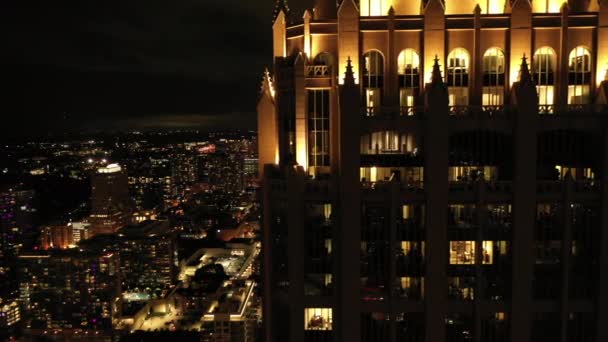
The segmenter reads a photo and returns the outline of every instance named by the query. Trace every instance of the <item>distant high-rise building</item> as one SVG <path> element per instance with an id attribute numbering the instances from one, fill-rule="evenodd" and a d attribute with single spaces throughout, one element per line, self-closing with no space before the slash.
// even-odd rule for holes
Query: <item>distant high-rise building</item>
<path id="1" fill-rule="evenodd" d="M 59 249 L 65 249 L 70 247 L 74 245 L 73 227 L 70 225 L 53 225 L 51 226 L 45 226 L 41 228 L 41 234 L 40 239 L 41 241 L 40 248 L 44 250 L 56 248 Z"/>
<path id="2" fill-rule="evenodd" d="M 92 176 L 92 211 L 90 217 L 91 229 L 92 235 L 106 233 L 113 233 L 130 222 L 132 209 L 132 202 L 129 196 L 128 179 L 125 171 L 117 164 L 110 164 L 105 167 L 99 168 Z"/>
<path id="3" fill-rule="evenodd" d="M 189 153 L 190 154 L 182 154 L 174 156 L 172 160 L 172 179 L 171 183 L 172 187 L 171 195 L 178 197 L 182 197 L 188 188 L 198 181 L 198 155 Z"/>
<path id="4" fill-rule="evenodd" d="M 138 292 L 159 295 L 173 283 L 176 277 L 177 263 L 177 252 L 175 235 L 171 232 L 167 221 L 148 221 L 135 225 L 126 226 L 118 231 L 119 240 L 117 248 L 120 254 L 120 264 L 121 272 L 124 276 L 122 280 L 124 292 Z"/>
<path id="5" fill-rule="evenodd" d="M 608 341 L 608 1 L 520 0 L 320 0 L 301 18 L 288 18 L 282 1 L 278 1 L 273 30 L 273 68 L 264 75 L 258 111 L 260 173 L 262 177 L 264 321 L 266 341 L 406 341 L 410 342 L 495 341 Z"/>
<path id="6" fill-rule="evenodd" d="M 259 161 L 258 158 L 249 157 L 245 157 L 244 160 L 244 173 L 248 175 L 257 176 L 259 167 L 258 166 Z"/>
<path id="7" fill-rule="evenodd" d="M 20 322 L 21 318 L 20 309 L 17 301 L 13 300 L 9 302 L 5 302 L 0 299 L 0 337 L 2 337 L 2 330 L 12 327 L 16 326 Z"/>
<path id="8" fill-rule="evenodd" d="M 118 255 L 113 253 L 91 253 L 73 249 L 71 250 L 57 250 L 33 253 L 24 253 L 18 257 L 18 278 L 22 311 L 21 315 L 26 329 L 43 329 L 50 328 L 96 330 L 110 331 L 111 327 L 113 305 L 120 292 Z"/>
<path id="9" fill-rule="evenodd" d="M 67 224 L 71 226 L 72 234 L 72 240 L 73 244 L 78 244 L 81 240 L 85 240 L 89 238 L 90 236 L 90 223 L 86 222 L 72 222 L 72 223 Z"/>
<path id="10" fill-rule="evenodd" d="M 34 207 L 34 203 L 35 192 L 25 187 L 21 184 L 17 184 L 0 190 L 0 303 L 9 304 L 18 298 L 18 285 L 16 281 L 16 270 L 15 266 L 17 257 L 22 250 L 34 247 L 37 233 L 33 228 L 33 222 L 36 211 Z"/>

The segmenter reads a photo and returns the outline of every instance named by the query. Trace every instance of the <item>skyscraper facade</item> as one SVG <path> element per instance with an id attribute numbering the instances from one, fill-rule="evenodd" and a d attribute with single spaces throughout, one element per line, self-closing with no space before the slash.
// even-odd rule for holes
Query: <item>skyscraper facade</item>
<path id="1" fill-rule="evenodd" d="M 92 196 L 91 200 L 92 204 L 90 220 L 92 225 L 91 228 L 91 235 L 102 234 L 109 234 L 113 233 L 130 222 L 132 209 L 132 204 L 129 196 L 128 181 L 127 175 L 120 165 L 116 164 L 110 164 L 105 167 L 99 168 L 92 176 Z"/>
<path id="2" fill-rule="evenodd" d="M 265 341 L 599 341 L 608 341 L 608 1 L 508 0 L 342 0 L 320 0 L 300 18 L 291 18 L 285 1 L 278 1 L 273 28 L 273 68 L 264 75 L 258 107 L 259 155 L 263 208 L 263 288 Z"/>

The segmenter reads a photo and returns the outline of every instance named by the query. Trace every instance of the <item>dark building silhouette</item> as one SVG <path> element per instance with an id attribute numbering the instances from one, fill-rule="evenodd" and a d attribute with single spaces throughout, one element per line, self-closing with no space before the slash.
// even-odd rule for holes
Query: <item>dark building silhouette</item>
<path id="1" fill-rule="evenodd" d="M 263 209 L 263 289 L 265 341 L 514 341 L 608 341 L 608 107 L 608 1 L 501 0 L 359 0 L 318 0 L 313 10 L 288 21 L 280 1 L 274 25 L 273 70 L 265 73 L 258 105 L 259 155 Z"/>

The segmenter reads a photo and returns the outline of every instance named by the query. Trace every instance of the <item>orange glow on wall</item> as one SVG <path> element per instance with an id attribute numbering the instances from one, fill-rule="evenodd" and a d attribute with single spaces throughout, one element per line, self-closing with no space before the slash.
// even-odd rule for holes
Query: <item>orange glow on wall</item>
<path id="1" fill-rule="evenodd" d="M 561 8 L 563 4 L 568 2 L 565 0 L 533 0 L 532 3 L 532 7 L 533 13 L 559 13 Z"/>
<path id="2" fill-rule="evenodd" d="M 360 0 L 360 10 L 361 16 L 383 16 L 387 15 L 390 8 L 393 4 L 393 0 Z"/>

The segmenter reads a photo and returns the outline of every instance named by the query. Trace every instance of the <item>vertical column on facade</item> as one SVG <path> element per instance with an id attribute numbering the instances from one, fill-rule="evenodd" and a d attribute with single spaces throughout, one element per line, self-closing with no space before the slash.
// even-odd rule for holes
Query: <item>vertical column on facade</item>
<path id="1" fill-rule="evenodd" d="M 477 182 L 477 201 L 475 205 L 477 231 L 476 232 L 476 247 L 475 272 L 475 281 L 474 304 L 473 312 L 474 326 L 474 335 L 473 341 L 477 342 L 481 341 L 481 329 L 482 325 L 481 308 L 482 295 L 485 282 L 482 271 L 484 258 L 483 251 L 483 235 L 485 224 L 487 219 L 486 194 L 487 185 L 485 180 L 482 179 Z"/>
<path id="2" fill-rule="evenodd" d="M 403 311 L 394 305 L 394 299 L 397 295 L 395 288 L 395 283 L 397 278 L 395 254 L 397 250 L 397 221 L 400 214 L 400 209 L 402 201 L 400 195 L 400 183 L 397 179 L 390 182 L 390 191 L 387 205 L 388 203 L 390 206 L 390 226 L 389 239 L 390 237 L 389 246 L 390 256 L 389 260 L 390 264 L 390 273 L 389 277 L 390 281 L 389 298 L 389 306 L 391 321 L 390 319 L 389 342 L 396 341 L 396 324 L 395 319 L 397 312 Z"/>
<path id="3" fill-rule="evenodd" d="M 449 113 L 447 88 L 442 79 L 438 60 L 435 59 L 431 83 L 427 85 L 425 92 L 426 99 L 425 103 L 424 184 L 426 196 L 426 233 L 427 239 L 425 255 L 427 259 L 426 278 L 425 284 L 427 297 L 426 304 L 426 342 L 444 342 L 446 334 L 445 321 L 447 310 L 447 252 L 448 246 L 447 231 L 448 183 L 448 117 Z"/>
<path id="4" fill-rule="evenodd" d="M 278 164 L 279 137 L 277 111 L 275 97 L 275 90 L 268 70 L 266 70 L 263 79 L 260 99 L 257 106 L 257 119 L 259 136 L 258 141 L 259 160 L 260 180 L 264 177 L 266 164 Z"/>
<path id="5" fill-rule="evenodd" d="M 445 11 L 444 6 L 441 0 L 429 0 L 423 11 L 424 19 L 423 42 L 423 59 L 421 77 L 421 86 L 430 81 L 435 58 L 437 57 L 445 64 L 445 17 Z"/>
<path id="6" fill-rule="evenodd" d="M 349 61 L 347 63 L 344 85 L 340 89 L 339 109 L 338 146 L 339 144 L 338 177 L 336 181 L 338 188 L 338 204 L 339 227 L 338 256 L 340 260 L 340 265 L 337 271 L 337 297 L 338 305 L 334 323 L 339 324 L 338 328 L 339 334 L 335 334 L 335 341 L 349 341 L 356 342 L 360 341 L 360 310 L 360 264 L 356 261 L 360 259 L 361 223 L 361 210 L 360 157 L 359 145 L 360 137 L 360 98 L 359 87 L 355 83 L 353 69 Z"/>
<path id="7" fill-rule="evenodd" d="M 263 295 L 262 299 L 264 320 L 263 321 L 265 335 L 264 342 L 270 342 L 274 341 L 272 334 L 275 330 L 272 325 L 273 319 L 272 305 L 273 271 L 271 267 L 273 258 L 272 248 L 268 247 L 272 245 L 272 219 L 273 215 L 272 210 L 272 199 L 273 197 L 270 176 L 273 169 L 272 165 L 265 165 L 262 180 L 262 184 L 261 188 L 262 194 L 262 216 L 263 228 L 263 247 L 261 255 L 263 261 L 262 266 L 262 273 L 264 285 L 263 290 Z"/>
<path id="8" fill-rule="evenodd" d="M 286 57 L 286 16 L 283 10 L 280 10 L 273 24 L 273 54 L 274 58 L 281 57 Z"/>
<path id="9" fill-rule="evenodd" d="M 512 307 L 511 321 L 512 325 L 511 341 L 516 342 L 525 342 L 530 340 L 531 324 L 532 298 L 533 254 L 534 232 L 537 202 L 536 202 L 537 129 L 538 111 L 538 98 L 535 86 L 530 74 L 527 63 L 524 57 L 520 70 L 520 81 L 514 85 L 511 97 L 517 112 L 514 119 L 514 156 L 515 160 L 513 193 L 513 252 Z"/>
<path id="10" fill-rule="evenodd" d="M 608 0 L 599 0 L 599 12 L 598 19 L 596 56 L 595 73 L 596 71 L 595 83 L 598 87 L 603 80 L 608 80 Z"/>
<path id="11" fill-rule="evenodd" d="M 387 29 L 388 39 L 388 48 L 386 62 L 386 80 L 385 84 L 386 94 L 386 102 L 389 107 L 394 108 L 398 108 L 399 105 L 398 82 L 397 57 L 395 53 L 395 12 L 392 6 L 391 6 L 388 12 L 388 25 Z"/>
<path id="12" fill-rule="evenodd" d="M 509 59 L 509 65 L 508 84 L 513 85 L 518 79 L 518 72 L 520 68 L 520 58 L 523 56 L 531 56 L 532 40 L 532 11 L 530 3 L 528 0 L 518 0 L 512 4 L 511 13 L 510 39 L 508 39 L 510 46 L 510 51 L 507 55 Z"/>
<path id="13" fill-rule="evenodd" d="M 561 288 L 560 301 L 561 337 L 561 342 L 567 342 L 567 333 L 569 309 L 569 284 L 570 262 L 570 258 L 572 242 L 572 215 L 571 205 L 573 202 L 573 190 L 574 185 L 572 177 L 570 173 L 568 173 L 565 178 L 563 186 L 562 209 L 563 207 L 562 218 L 563 224 L 561 256 L 562 262 L 562 269 Z"/>
<path id="14" fill-rule="evenodd" d="M 568 102 L 568 81 L 569 67 L 568 63 L 569 59 L 568 42 L 568 4 L 564 3 L 561 8 L 561 18 L 560 39 L 559 62 L 558 73 L 556 79 L 556 88 L 555 92 L 556 98 L 555 97 L 556 111 L 559 112 L 563 111 L 566 109 Z"/>
<path id="15" fill-rule="evenodd" d="M 601 216 L 600 252 L 599 275 L 599 282 L 597 285 L 597 303 L 596 307 L 597 317 L 597 325 L 596 329 L 597 333 L 597 342 L 608 341 L 608 329 L 606 329 L 606 322 L 608 322 L 608 273 L 605 271 L 608 270 L 608 129 L 605 128 L 603 142 L 603 160 L 601 174 L 602 197 Z"/>
<path id="16" fill-rule="evenodd" d="M 304 51 L 308 60 L 311 61 L 315 57 L 312 54 L 311 43 L 312 45 L 311 38 L 311 31 L 310 24 L 312 17 L 311 13 L 307 10 L 306 9 L 303 16 L 304 28 Z"/>
<path id="17" fill-rule="evenodd" d="M 477 107 L 481 106 L 482 102 L 482 97 L 483 75 L 482 69 L 483 65 L 483 60 L 481 48 L 481 9 L 478 3 L 475 8 L 474 13 L 474 43 L 473 56 L 472 60 L 474 64 L 472 68 L 472 79 L 471 100 L 470 104 Z"/>
<path id="18" fill-rule="evenodd" d="M 338 56 L 339 78 L 345 70 L 349 59 L 353 69 L 355 83 L 360 83 L 360 72 L 361 66 L 359 62 L 360 60 L 360 50 L 359 13 L 358 9 L 353 0 L 343 0 L 338 10 Z M 342 80 L 340 80 L 339 84 L 343 84 Z"/>
<path id="19" fill-rule="evenodd" d="M 288 289 L 290 317 L 289 315 L 290 328 L 289 331 L 290 341 L 304 341 L 304 271 L 304 228 L 304 210 L 305 172 L 302 167 L 297 167 L 296 170 L 288 168 L 287 187 L 288 219 L 287 217 L 289 258 L 288 263 L 289 291 Z"/>
<path id="20" fill-rule="evenodd" d="M 336 164 L 336 206 L 338 222 L 335 223 L 334 228 L 340 238 L 336 241 L 337 249 L 335 254 L 339 260 L 336 272 L 336 303 L 334 319 L 335 328 L 334 341 L 360 341 L 360 281 L 360 264 L 352 260 L 360 260 L 361 220 L 360 160 L 360 95 L 358 83 L 360 79 L 360 45 L 359 12 L 354 0 L 343 0 L 339 7 L 337 16 L 338 30 L 338 77 L 345 76 L 337 82 L 344 85 L 339 87 L 338 98 L 337 125 L 332 129 L 336 134 L 337 158 L 331 162 Z M 358 214 L 352 215 L 353 211 Z"/>
<path id="21" fill-rule="evenodd" d="M 295 132 L 296 158 L 297 164 L 303 166 L 305 171 L 307 171 L 308 162 L 307 161 L 308 156 L 307 149 L 307 135 L 306 100 L 305 68 L 307 59 L 305 55 L 301 54 L 296 58 L 294 69 L 295 104 Z"/>

